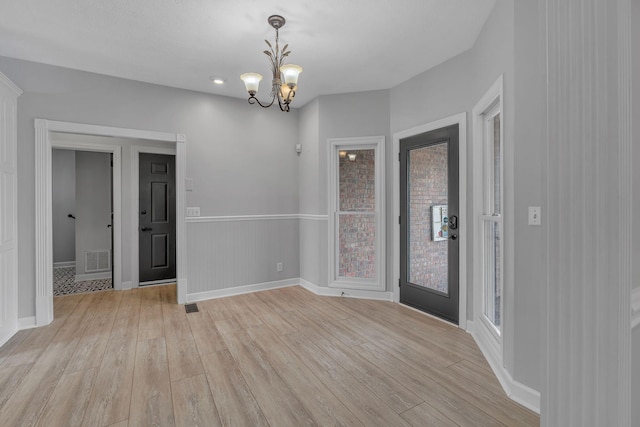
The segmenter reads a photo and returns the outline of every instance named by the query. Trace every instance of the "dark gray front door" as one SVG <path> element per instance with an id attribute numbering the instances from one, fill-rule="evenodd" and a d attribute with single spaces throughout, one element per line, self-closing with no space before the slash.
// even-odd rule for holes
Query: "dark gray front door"
<path id="1" fill-rule="evenodd" d="M 400 140 L 400 165 L 401 253 L 400 302 L 458 324 L 459 295 L 458 274 L 459 270 L 458 207 L 458 124 L 439 129 Z"/>
<path id="2" fill-rule="evenodd" d="M 175 191 L 175 155 L 166 155 L 141 153 L 139 159 L 139 283 L 176 279 L 176 251 L 175 236 L 176 232 Z"/>

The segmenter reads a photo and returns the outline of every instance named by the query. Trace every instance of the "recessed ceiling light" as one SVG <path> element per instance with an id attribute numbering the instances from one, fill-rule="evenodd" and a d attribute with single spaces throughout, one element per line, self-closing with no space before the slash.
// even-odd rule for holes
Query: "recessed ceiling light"
<path id="1" fill-rule="evenodd" d="M 221 85 L 225 83 L 225 80 L 221 78 L 213 76 L 211 76 L 210 79 L 214 84 Z"/>

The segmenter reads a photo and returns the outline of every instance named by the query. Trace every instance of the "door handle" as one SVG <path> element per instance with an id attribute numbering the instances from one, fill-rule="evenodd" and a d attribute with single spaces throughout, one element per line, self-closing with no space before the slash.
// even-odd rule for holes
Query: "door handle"
<path id="1" fill-rule="evenodd" d="M 457 235 L 455 234 L 451 234 L 449 237 L 450 240 L 455 240 L 457 239 Z"/>
<path id="2" fill-rule="evenodd" d="M 142 231 L 152 231 L 152 228 L 148 227 L 143 227 L 139 230 Z"/>
<path id="3" fill-rule="evenodd" d="M 451 215 L 449 218 L 449 228 L 452 230 L 456 230 L 458 227 L 458 217 L 455 215 Z"/>

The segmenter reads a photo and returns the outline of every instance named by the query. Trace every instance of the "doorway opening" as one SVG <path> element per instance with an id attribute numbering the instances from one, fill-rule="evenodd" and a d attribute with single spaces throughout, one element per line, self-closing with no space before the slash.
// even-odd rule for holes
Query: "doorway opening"
<path id="1" fill-rule="evenodd" d="M 35 171 L 36 201 L 35 224 L 36 250 L 36 326 L 48 325 L 53 319 L 53 276 L 52 231 L 52 190 L 51 183 L 52 163 L 52 148 L 85 149 L 113 152 L 113 186 L 114 190 L 113 209 L 113 285 L 116 290 L 131 287 L 132 281 L 123 284 L 122 254 L 123 240 L 131 238 L 131 233 L 123 233 L 122 220 L 122 151 L 124 146 L 127 150 L 132 150 L 131 144 L 118 146 L 103 144 L 103 150 L 96 150 L 94 145 L 77 141 L 66 142 L 55 140 L 56 134 L 63 133 L 67 135 L 121 138 L 127 140 L 140 140 L 166 143 L 166 147 L 175 149 L 176 175 L 176 283 L 177 301 L 180 305 L 186 301 L 186 248 L 185 195 L 186 139 L 184 135 L 158 132 L 36 119 L 35 124 L 36 167 Z"/>
<path id="2" fill-rule="evenodd" d="M 459 239 L 458 124 L 400 139 L 400 265 L 400 302 L 457 324 L 459 307 Z"/>
<path id="3" fill-rule="evenodd" d="M 398 157 L 398 161 L 393 161 L 393 211 L 394 215 L 393 238 L 393 276 L 397 284 L 393 289 L 393 298 L 395 302 L 401 302 L 402 269 L 404 266 L 405 282 L 409 275 L 408 263 L 401 262 L 401 232 L 402 222 L 408 226 L 407 218 L 402 218 L 401 199 L 403 192 L 401 188 L 401 140 L 409 139 L 439 129 L 455 126 L 458 131 L 458 150 L 456 155 L 458 162 L 458 170 L 456 178 L 458 182 L 458 191 L 457 224 L 456 240 L 458 248 L 458 261 L 457 274 L 458 278 L 457 323 L 460 328 L 467 329 L 467 247 L 468 243 L 466 214 L 467 210 L 466 189 L 467 172 L 466 129 L 466 113 L 461 113 L 456 115 L 403 131 L 395 133 L 393 137 L 394 142 L 393 151 Z M 449 199 L 446 203 L 429 203 L 428 207 L 431 224 L 426 236 L 433 243 L 440 244 L 443 240 L 438 239 L 445 237 L 448 227 L 443 230 L 445 217 L 448 225 L 453 212 L 449 210 Z M 428 292 L 438 293 L 438 288 L 444 289 L 444 280 L 438 280 L 433 276 L 428 283 L 430 287 L 436 288 Z M 423 146 L 433 145 L 434 149 L 439 141 L 431 141 L 435 144 L 423 144 Z M 449 280 L 447 276 L 447 291 L 448 293 Z M 436 231 L 434 240 L 433 230 Z"/>
<path id="4" fill-rule="evenodd" d="M 61 149 L 52 149 L 52 211 L 53 233 L 53 295 L 56 296 L 113 289 L 113 153 L 108 152 Z"/>

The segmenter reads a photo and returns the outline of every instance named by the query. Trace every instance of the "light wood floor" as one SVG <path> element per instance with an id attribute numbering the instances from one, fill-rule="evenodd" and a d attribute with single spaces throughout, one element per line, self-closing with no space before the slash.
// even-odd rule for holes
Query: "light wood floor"
<path id="1" fill-rule="evenodd" d="M 469 334 L 394 303 L 317 296 L 297 286 L 197 303 L 201 312 L 186 314 L 183 306 L 175 304 L 175 286 L 161 286 L 127 291 L 110 291 L 54 298 L 55 320 L 50 326 L 18 332 L 0 351 L 0 426 L 152 426 L 302 426 L 306 425 L 385 426 L 500 426 L 539 425 L 539 416 L 508 400 Z"/>

